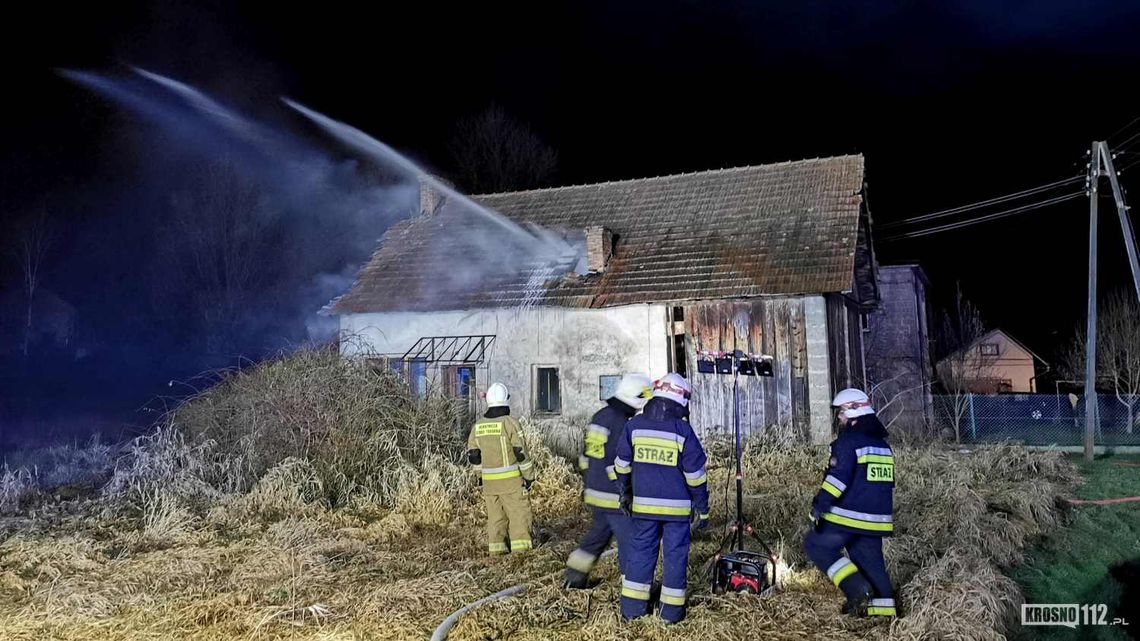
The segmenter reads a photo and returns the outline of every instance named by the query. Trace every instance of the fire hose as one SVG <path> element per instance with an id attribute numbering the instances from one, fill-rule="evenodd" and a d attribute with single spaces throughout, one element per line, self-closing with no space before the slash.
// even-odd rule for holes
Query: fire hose
<path id="1" fill-rule="evenodd" d="M 1066 503 L 1077 505 L 1083 504 L 1104 505 L 1111 505 L 1135 502 L 1140 502 L 1140 496 L 1134 496 L 1130 497 L 1125 497 L 1106 499 L 1066 499 Z"/>
<path id="2" fill-rule="evenodd" d="M 507 597 L 523 593 L 529 588 L 530 583 L 520 583 L 463 606 L 452 613 L 436 628 L 430 641 L 445 641 L 452 628 L 464 614 L 481 606 Z M 607 558 L 616 554 L 616 549 L 611 549 L 602 553 L 599 558 Z M 538 581 L 556 576 L 560 571 L 549 574 L 532 581 Z"/>

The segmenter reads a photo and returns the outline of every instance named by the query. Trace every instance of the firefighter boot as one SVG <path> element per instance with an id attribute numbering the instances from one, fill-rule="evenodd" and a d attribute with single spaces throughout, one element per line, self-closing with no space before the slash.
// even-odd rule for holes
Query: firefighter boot
<path id="1" fill-rule="evenodd" d="M 847 594 L 847 598 L 844 604 L 841 608 L 841 613 L 856 616 L 865 616 L 868 606 L 873 598 L 873 594 L 870 585 L 863 583 L 854 588 Z"/>

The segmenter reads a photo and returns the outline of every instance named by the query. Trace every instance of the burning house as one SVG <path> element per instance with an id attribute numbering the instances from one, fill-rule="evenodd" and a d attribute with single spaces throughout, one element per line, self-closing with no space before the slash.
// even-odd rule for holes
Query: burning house
<path id="1" fill-rule="evenodd" d="M 671 370 L 685 374 L 694 386 L 691 421 L 702 433 L 732 429 L 733 377 L 697 371 L 707 352 L 738 350 L 768 356 L 773 376 L 740 376 L 738 406 L 743 432 L 769 439 L 827 442 L 832 434 L 829 400 L 837 389 L 864 385 L 863 315 L 878 302 L 870 235 L 870 217 L 863 197 L 864 161 L 855 155 L 649 178 L 477 196 L 473 200 L 503 216 L 483 215 L 428 188 L 421 189 L 421 212 L 389 229 L 350 290 L 325 309 L 339 318 L 343 352 L 404 373 L 419 392 L 435 386 L 476 406 L 477 392 L 496 380 L 510 387 L 515 412 L 540 418 L 580 419 L 595 411 L 623 372 L 641 370 L 657 377 Z"/>

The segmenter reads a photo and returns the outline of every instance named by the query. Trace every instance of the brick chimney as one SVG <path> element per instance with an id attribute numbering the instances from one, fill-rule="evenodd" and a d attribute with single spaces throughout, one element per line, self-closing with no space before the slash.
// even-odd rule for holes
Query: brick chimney
<path id="1" fill-rule="evenodd" d="M 437 213 L 446 200 L 446 196 L 428 182 L 422 175 L 419 179 L 419 210 L 421 214 L 432 215 Z M 450 187 L 450 183 L 432 174 L 431 178 Z"/>
<path id="2" fill-rule="evenodd" d="M 605 271 L 613 253 L 613 235 L 611 230 L 599 225 L 586 227 L 587 268 L 590 273 L 601 273 Z"/>

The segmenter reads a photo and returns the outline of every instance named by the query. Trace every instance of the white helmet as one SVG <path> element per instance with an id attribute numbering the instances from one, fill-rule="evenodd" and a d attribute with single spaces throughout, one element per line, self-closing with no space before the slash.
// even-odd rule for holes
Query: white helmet
<path id="1" fill-rule="evenodd" d="M 861 390 L 853 388 L 848 388 L 839 392 L 833 399 L 832 406 L 841 408 L 840 416 L 846 419 L 852 419 L 856 417 L 874 413 L 869 397 Z"/>
<path id="2" fill-rule="evenodd" d="M 615 390 L 613 397 L 625 404 L 635 409 L 641 409 L 645 404 L 651 395 L 653 384 L 651 377 L 646 374 L 638 372 L 623 375 Z"/>
<path id="3" fill-rule="evenodd" d="M 654 398 L 660 397 L 672 400 L 683 406 L 687 406 L 692 392 L 692 388 L 685 378 L 676 373 L 670 373 L 653 383 L 654 384 L 652 394 Z"/>
<path id="4" fill-rule="evenodd" d="M 508 406 L 510 395 L 506 386 L 501 383 L 493 383 L 488 388 L 486 395 L 487 407 Z"/>

